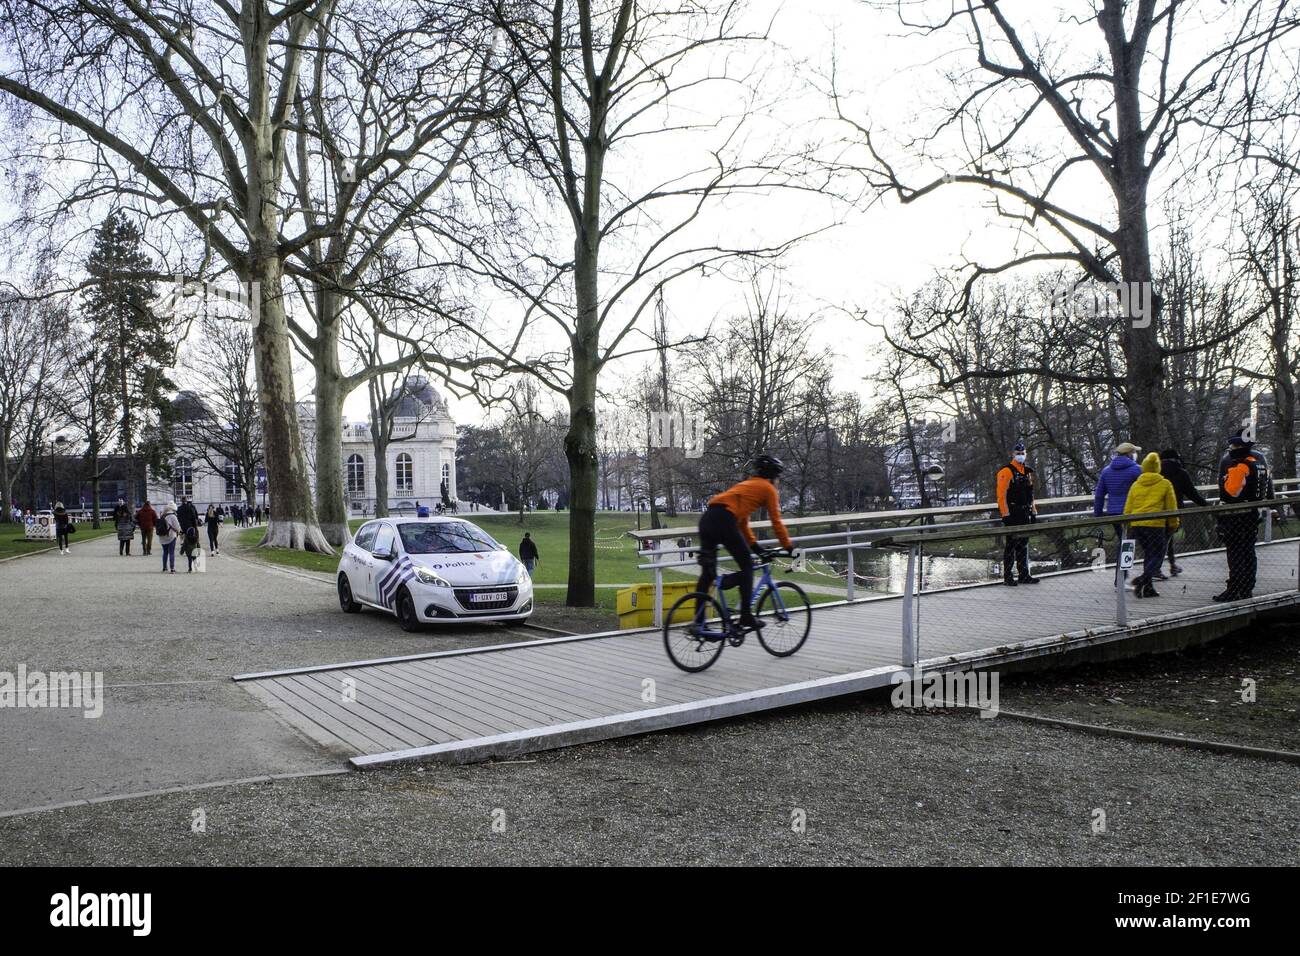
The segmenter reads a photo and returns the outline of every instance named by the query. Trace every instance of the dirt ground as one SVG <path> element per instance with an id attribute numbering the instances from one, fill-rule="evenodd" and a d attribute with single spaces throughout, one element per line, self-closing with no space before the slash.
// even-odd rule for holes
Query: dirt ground
<path id="1" fill-rule="evenodd" d="M 1210 644 L 1178 652 L 1002 679 L 1000 704 L 1007 709 L 1099 725 L 1290 751 L 1300 751 L 1300 622 L 1261 624 Z"/>

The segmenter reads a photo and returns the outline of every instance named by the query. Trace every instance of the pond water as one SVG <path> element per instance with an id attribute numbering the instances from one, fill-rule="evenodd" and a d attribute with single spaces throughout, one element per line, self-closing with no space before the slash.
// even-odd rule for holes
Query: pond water
<path id="1" fill-rule="evenodd" d="M 998 580 L 1001 576 L 1001 561 L 978 557 L 935 555 L 924 555 L 923 560 L 922 582 L 926 590 Z M 904 591 L 907 572 L 908 557 L 905 552 L 882 549 L 863 549 L 855 553 L 855 569 L 858 590 L 886 593 L 900 593 Z M 1031 570 L 1035 572 L 1059 570 L 1059 561 L 1031 560 Z M 842 577 L 844 566 L 843 558 L 837 558 L 830 563 Z"/>

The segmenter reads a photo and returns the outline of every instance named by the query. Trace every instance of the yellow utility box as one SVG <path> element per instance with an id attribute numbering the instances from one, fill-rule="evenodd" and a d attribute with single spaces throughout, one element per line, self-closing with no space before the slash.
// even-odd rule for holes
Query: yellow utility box
<path id="1" fill-rule="evenodd" d="M 654 584 L 639 584 L 618 591 L 616 597 L 616 607 L 621 629 L 652 626 L 654 622 Z M 665 615 L 681 597 L 694 591 L 695 586 L 693 582 L 665 582 L 662 587 L 663 597 L 663 610 Z"/>

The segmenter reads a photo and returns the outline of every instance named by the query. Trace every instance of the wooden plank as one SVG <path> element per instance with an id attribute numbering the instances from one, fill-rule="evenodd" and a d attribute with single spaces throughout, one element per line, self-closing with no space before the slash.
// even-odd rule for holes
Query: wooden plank
<path id="1" fill-rule="evenodd" d="M 427 700 L 416 702 L 405 700 L 389 691 L 382 682 L 369 680 L 369 675 L 373 672 L 369 669 L 358 673 L 367 673 L 367 678 L 356 677 L 357 702 L 353 706 L 362 707 L 375 711 L 405 727 L 411 732 L 428 741 L 463 739 L 466 730 L 460 728 L 454 733 L 445 724 L 438 721 Z M 315 676 L 308 676 L 303 679 L 314 680 Z"/>
<path id="2" fill-rule="evenodd" d="M 571 702 L 551 698 L 534 688 L 521 687 L 517 694 L 499 680 L 486 679 L 463 666 L 434 669 L 421 662 L 415 662 L 405 667 L 397 678 L 425 688 L 450 702 L 455 701 L 460 712 L 480 712 L 484 716 L 498 721 L 534 724 L 575 719 L 589 714 Z"/>
<path id="3" fill-rule="evenodd" d="M 364 708 L 353 708 L 337 699 L 338 689 L 333 690 L 305 676 L 291 676 L 279 680 L 280 686 L 296 694 L 299 698 L 308 701 L 322 713 L 327 715 L 340 724 L 352 728 L 353 732 L 375 740 L 389 739 L 400 741 L 407 747 L 419 740 L 419 736 L 411 733 L 403 728 L 393 727 L 389 721 L 375 716 Z"/>
<path id="4" fill-rule="evenodd" d="M 320 710 L 314 703 L 273 680 L 260 683 L 259 687 L 265 693 L 275 698 L 279 704 L 281 716 L 295 725 L 314 727 L 308 734 L 315 739 L 317 734 L 325 734 L 338 744 L 356 753 L 365 753 L 390 746 L 363 734 L 358 734 L 351 726 L 338 722 L 330 715 Z"/>

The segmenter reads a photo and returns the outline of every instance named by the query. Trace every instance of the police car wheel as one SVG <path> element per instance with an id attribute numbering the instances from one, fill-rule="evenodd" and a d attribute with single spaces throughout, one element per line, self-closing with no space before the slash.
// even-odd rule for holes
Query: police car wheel
<path id="1" fill-rule="evenodd" d="M 355 600 L 346 574 L 340 574 L 337 582 L 339 602 L 341 610 L 345 613 L 358 613 L 361 609 L 361 605 Z"/>
<path id="2" fill-rule="evenodd" d="M 400 625 L 405 632 L 416 632 L 422 630 L 422 625 L 418 618 L 413 599 L 404 586 L 397 594 L 395 604 L 396 614 Z"/>

